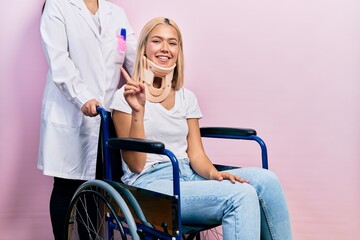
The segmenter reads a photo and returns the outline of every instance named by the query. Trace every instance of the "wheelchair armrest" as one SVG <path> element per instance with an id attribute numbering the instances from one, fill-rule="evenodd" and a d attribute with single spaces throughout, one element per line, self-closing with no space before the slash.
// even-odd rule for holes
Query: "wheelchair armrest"
<path id="1" fill-rule="evenodd" d="M 241 168 L 237 166 L 233 166 L 218 164 L 213 164 L 215 168 L 219 171 L 223 171 L 235 169 L 239 168 Z"/>
<path id="2" fill-rule="evenodd" d="M 201 136 L 204 137 L 219 137 L 223 138 L 230 137 L 242 137 L 255 136 L 257 135 L 256 130 L 247 128 L 237 128 L 219 127 L 202 127 L 201 129 L 200 127 Z"/>
<path id="3" fill-rule="evenodd" d="M 159 142 L 147 139 L 123 138 L 110 138 L 107 143 L 108 144 L 108 148 L 119 149 L 123 150 L 140 152 L 160 154 L 165 155 L 169 158 L 172 163 L 173 171 L 173 179 L 175 179 L 173 182 L 173 195 L 180 197 L 180 183 L 179 168 L 178 161 L 175 155 L 169 150 L 165 149 L 165 145 L 161 142 Z M 112 178 L 107 178 L 110 179 Z"/>
<path id="4" fill-rule="evenodd" d="M 249 140 L 256 141 L 259 145 L 261 149 L 262 159 L 262 167 L 266 169 L 268 169 L 268 165 L 267 148 L 265 143 L 261 138 L 257 136 L 257 134 L 256 130 L 247 128 L 238 128 L 218 127 L 203 127 L 199 129 L 202 137 L 216 138 L 229 139 L 236 139 Z"/>
<path id="5" fill-rule="evenodd" d="M 108 141 L 108 147 L 118 149 L 132 151 L 151 153 L 156 153 L 158 154 L 162 153 L 165 148 L 165 145 L 161 142 L 145 139 L 125 138 L 110 138 Z"/>

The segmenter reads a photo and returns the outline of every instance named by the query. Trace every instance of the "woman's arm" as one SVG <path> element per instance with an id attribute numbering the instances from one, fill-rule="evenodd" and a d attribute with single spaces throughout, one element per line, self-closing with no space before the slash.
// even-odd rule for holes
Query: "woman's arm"
<path id="1" fill-rule="evenodd" d="M 238 177 L 226 172 L 221 172 L 217 171 L 217 170 L 209 159 L 205 152 L 202 142 L 199 125 L 198 119 L 189 119 L 187 120 L 189 131 L 187 139 L 188 144 L 188 148 L 187 152 L 189 157 L 191 166 L 194 170 L 196 172 L 201 176 L 207 179 L 216 180 L 220 181 L 224 179 L 228 179 L 235 184 L 236 181 L 241 182 L 249 182 L 246 180 Z"/>
<path id="2" fill-rule="evenodd" d="M 187 153 L 189 157 L 191 166 L 198 174 L 207 179 L 212 179 L 211 175 L 212 176 L 218 175 L 218 172 L 209 159 L 206 154 L 202 143 L 201 138 L 198 119 L 193 118 L 187 120 L 189 131 L 187 139 L 188 145 Z"/>
<path id="3" fill-rule="evenodd" d="M 133 138 L 144 139 L 145 137 L 144 123 L 145 101 L 145 91 L 144 86 L 132 80 L 126 71 L 122 67 L 121 69 L 122 73 L 127 82 L 124 88 L 124 96 L 127 102 L 132 110 L 131 114 L 124 113 L 119 111 L 113 110 L 112 117 L 117 135 L 120 138 Z M 128 151 L 122 151 L 122 157 L 125 162 L 128 166 L 131 171 L 136 173 L 140 173 L 143 169 L 145 165 L 147 156 L 147 153 Z"/>
<path id="4" fill-rule="evenodd" d="M 143 116 L 140 114 L 129 114 L 119 111 L 113 110 L 112 117 L 114 124 L 117 136 L 120 138 L 133 138 L 144 139 L 144 133 Z M 136 173 L 140 173 L 143 169 L 145 165 L 146 161 L 147 154 L 145 153 L 129 151 L 122 151 L 122 157 L 125 162 L 128 166 L 131 171 Z"/>

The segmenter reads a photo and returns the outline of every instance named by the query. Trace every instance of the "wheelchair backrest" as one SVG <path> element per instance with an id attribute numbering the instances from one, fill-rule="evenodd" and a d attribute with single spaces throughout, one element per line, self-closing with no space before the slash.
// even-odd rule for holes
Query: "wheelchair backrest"
<path id="1" fill-rule="evenodd" d="M 99 152 L 98 157 L 99 155 L 98 161 L 101 161 L 100 167 L 102 170 L 102 178 L 119 182 L 123 174 L 122 165 L 121 155 L 119 150 L 108 148 L 106 145 L 109 139 L 117 137 L 114 125 L 112 120 L 111 113 L 101 108 L 97 108 L 101 117 L 101 122 L 99 144 Z"/>

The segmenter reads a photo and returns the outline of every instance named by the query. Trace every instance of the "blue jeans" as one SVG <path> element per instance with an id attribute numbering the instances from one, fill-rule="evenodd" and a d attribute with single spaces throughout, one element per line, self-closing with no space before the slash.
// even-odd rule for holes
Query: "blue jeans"
<path id="1" fill-rule="evenodd" d="M 187 158 L 179 161 L 181 198 L 181 206 L 182 222 L 185 224 L 221 224 L 223 231 L 223 240 L 257 240 L 261 239 L 278 240 L 291 240 L 292 236 L 288 211 L 286 200 L 278 179 L 275 174 L 270 171 L 259 168 L 241 168 L 228 171 L 250 181 L 249 184 L 238 182 L 234 184 L 227 180 L 220 181 L 204 179 L 193 171 Z M 141 175 L 132 185 L 170 195 L 173 193 L 172 177 L 172 169 L 171 162 L 154 164 L 151 169 Z"/>

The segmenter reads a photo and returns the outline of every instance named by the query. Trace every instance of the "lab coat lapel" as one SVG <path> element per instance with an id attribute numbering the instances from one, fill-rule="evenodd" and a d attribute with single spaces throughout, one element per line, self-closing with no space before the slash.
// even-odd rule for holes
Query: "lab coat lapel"
<path id="1" fill-rule="evenodd" d="M 70 3 L 79 8 L 79 13 L 81 16 L 85 21 L 98 39 L 100 41 L 101 41 L 100 34 L 99 36 L 99 31 L 94 22 L 94 21 L 90 15 L 89 11 L 86 6 L 83 0 L 69 0 Z"/>
<path id="2" fill-rule="evenodd" d="M 110 4 L 108 4 L 103 0 L 98 0 L 99 8 L 99 14 L 101 29 L 101 35 L 106 32 L 106 27 L 109 26 L 108 22 L 110 21 L 112 13 L 112 8 Z"/>

